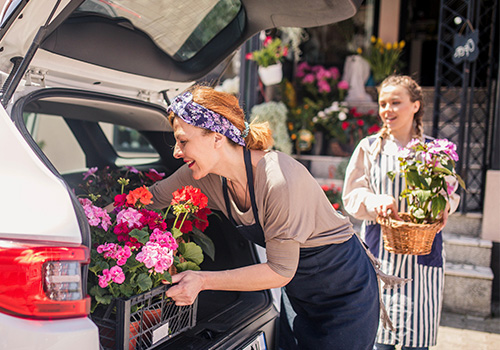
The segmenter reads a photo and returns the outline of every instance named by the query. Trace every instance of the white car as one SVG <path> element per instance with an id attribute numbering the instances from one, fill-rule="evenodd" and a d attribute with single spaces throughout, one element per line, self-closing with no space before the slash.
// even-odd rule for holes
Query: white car
<path id="1" fill-rule="evenodd" d="M 154 166 L 170 174 L 180 165 L 171 155 L 172 132 L 165 118 L 166 105 L 176 94 L 211 72 L 247 40 L 262 30 L 275 27 L 312 27 L 340 21 L 354 15 L 362 0 L 292 0 L 284 1 L 262 0 L 11 0 L 6 3 L 1 19 L 0 36 L 1 107 L 0 112 L 0 293 L 0 349 L 100 350 L 98 328 L 89 316 L 89 299 L 86 286 L 87 266 L 89 261 L 90 231 L 83 211 L 71 189 L 73 183 L 92 167 L 132 165 L 145 168 Z M 277 315 L 271 292 L 228 292 L 206 291 L 200 294 L 195 327 L 155 347 L 160 349 L 274 349 Z M 229 222 L 223 220 L 211 224 L 209 228 L 218 253 L 214 261 L 207 259 L 202 269 L 225 269 L 254 263 L 259 260 L 254 246 L 239 236 Z"/>

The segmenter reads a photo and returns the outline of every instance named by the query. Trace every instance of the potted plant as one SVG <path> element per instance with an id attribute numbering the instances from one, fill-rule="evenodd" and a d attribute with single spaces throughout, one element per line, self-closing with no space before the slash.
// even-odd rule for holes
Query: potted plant
<path id="1" fill-rule="evenodd" d="M 374 80 L 377 84 L 381 82 L 388 76 L 395 73 L 400 67 L 400 63 L 399 59 L 403 49 L 405 46 L 405 41 L 403 40 L 399 42 L 389 43 L 384 43 L 382 39 L 372 36 L 370 46 L 366 52 L 364 52 L 359 48 L 357 53 L 361 53 L 364 58 L 369 62 L 373 77 Z"/>
<path id="2" fill-rule="evenodd" d="M 292 144 L 289 137 L 287 127 L 287 116 L 288 110 L 285 104 L 281 102 L 270 101 L 254 106 L 251 111 L 250 121 L 251 120 L 267 121 L 268 122 L 273 134 L 274 143 L 273 148 L 280 151 L 288 154 L 292 154 Z"/>
<path id="3" fill-rule="evenodd" d="M 334 156 L 349 156 L 358 142 L 364 137 L 375 133 L 380 130 L 379 119 L 375 111 L 371 110 L 365 112 L 361 112 L 355 107 L 349 108 L 346 102 L 334 101 L 332 104 L 323 110 L 318 112 L 313 121 L 316 129 L 323 131 L 329 142 L 330 149 L 327 151 Z"/>
<path id="4" fill-rule="evenodd" d="M 255 61 L 259 67 L 258 70 L 259 76 L 263 84 L 267 86 L 277 84 L 282 81 L 282 69 L 281 62 L 282 58 L 288 54 L 288 47 L 282 44 L 281 38 L 272 38 L 271 36 L 267 36 L 264 41 L 262 49 L 251 52 L 246 55 L 246 59 L 249 60 Z"/>
<path id="5" fill-rule="evenodd" d="M 459 185 L 465 189 L 465 185 L 461 178 L 455 171 L 455 162 L 459 160 L 456 151 L 456 145 L 445 139 L 436 139 L 430 142 L 423 142 L 418 139 L 414 139 L 401 149 L 398 157 L 400 164 L 399 174 L 404 180 L 405 186 L 400 196 L 401 199 L 406 198 L 408 205 L 408 213 L 397 213 L 403 220 L 396 220 L 390 217 L 377 217 L 377 222 L 381 224 L 385 249 L 401 254 L 425 255 L 430 253 L 435 235 L 442 228 L 443 212 L 446 208 L 450 195 L 455 192 Z M 398 174 L 392 171 L 387 174 L 392 181 Z"/>

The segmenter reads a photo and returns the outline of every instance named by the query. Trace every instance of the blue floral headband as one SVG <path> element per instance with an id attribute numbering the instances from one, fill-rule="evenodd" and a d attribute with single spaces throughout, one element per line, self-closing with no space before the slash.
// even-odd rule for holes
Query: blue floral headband
<path id="1" fill-rule="evenodd" d="M 245 121 L 245 130 L 243 133 L 227 119 L 221 115 L 194 102 L 192 92 L 185 92 L 175 97 L 171 104 L 167 109 L 168 113 L 173 112 L 184 121 L 190 125 L 210 130 L 221 134 L 238 144 L 245 147 L 244 137 L 248 135 L 249 125 Z"/>

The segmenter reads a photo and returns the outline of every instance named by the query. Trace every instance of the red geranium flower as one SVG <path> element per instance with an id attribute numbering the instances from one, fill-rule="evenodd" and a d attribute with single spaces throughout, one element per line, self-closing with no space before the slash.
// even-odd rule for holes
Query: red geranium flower
<path id="1" fill-rule="evenodd" d="M 121 207 L 125 205 L 127 201 L 126 199 L 127 195 L 128 194 L 119 194 L 115 196 L 114 201 L 114 206 L 117 207 Z"/>
<path id="2" fill-rule="evenodd" d="M 208 203 L 208 199 L 206 195 L 203 194 L 199 188 L 195 188 L 192 186 L 186 186 L 179 190 L 175 191 L 173 194 L 173 198 L 170 205 L 182 204 L 180 203 L 190 204 L 198 209 L 202 209 L 206 207 Z"/>
<path id="3" fill-rule="evenodd" d="M 154 169 L 150 169 L 149 172 L 144 174 L 144 175 L 152 181 L 155 182 L 162 180 L 165 175 L 165 173 L 159 173 Z"/>
<path id="4" fill-rule="evenodd" d="M 147 186 L 144 186 L 137 188 L 135 190 L 128 192 L 130 193 L 126 196 L 127 202 L 128 205 L 134 206 L 136 205 L 138 201 L 143 205 L 147 205 L 151 203 L 152 195 L 146 187 Z"/>
<path id="5" fill-rule="evenodd" d="M 376 124 L 373 125 L 368 129 L 368 133 L 371 134 L 377 133 L 380 129 L 380 126 Z"/>
<path id="6" fill-rule="evenodd" d="M 199 210 L 196 215 L 194 221 L 193 219 L 194 226 L 198 228 L 200 231 L 204 232 L 204 231 L 208 226 L 208 215 L 211 214 L 211 210 L 208 208 L 204 208 L 200 210 Z"/>

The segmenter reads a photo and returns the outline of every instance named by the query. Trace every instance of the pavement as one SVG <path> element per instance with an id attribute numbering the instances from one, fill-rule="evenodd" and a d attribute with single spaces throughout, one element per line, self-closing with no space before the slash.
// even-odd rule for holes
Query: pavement
<path id="1" fill-rule="evenodd" d="M 429 349 L 431 350 L 500 350 L 500 317 L 495 317 L 485 318 L 448 313 L 444 312 L 442 315 L 440 325 L 438 332 L 438 338 L 437 345 Z"/>

